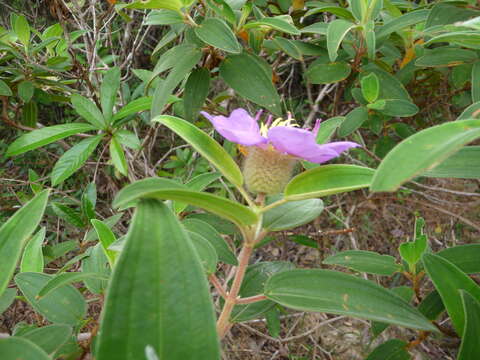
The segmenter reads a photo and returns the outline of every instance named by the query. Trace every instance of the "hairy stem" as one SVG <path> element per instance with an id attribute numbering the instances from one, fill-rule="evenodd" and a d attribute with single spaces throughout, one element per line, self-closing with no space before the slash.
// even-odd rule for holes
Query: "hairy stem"
<path id="1" fill-rule="evenodd" d="M 217 332 L 220 339 L 224 337 L 228 331 L 231 325 L 229 321 L 230 316 L 232 311 L 234 307 L 237 302 L 237 299 L 244 276 L 248 265 L 249 259 L 253 251 L 253 244 L 246 242 L 245 243 L 239 255 L 238 261 L 239 263 L 232 285 L 225 301 L 225 303 L 217 322 Z"/>

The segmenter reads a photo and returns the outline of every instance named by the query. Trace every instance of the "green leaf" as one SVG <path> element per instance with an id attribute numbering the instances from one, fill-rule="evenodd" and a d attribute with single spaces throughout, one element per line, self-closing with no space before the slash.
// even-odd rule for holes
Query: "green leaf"
<path id="1" fill-rule="evenodd" d="M 9 359 L 30 360 L 52 360 L 40 347 L 36 345 L 32 342 L 26 339 L 19 337 L 8 337 L 10 338 L 0 339 L 0 352 L 5 360 Z"/>
<path id="2" fill-rule="evenodd" d="M 333 62 L 331 63 L 321 64 L 317 64 L 312 66 L 305 72 L 305 76 L 308 81 L 313 84 L 324 84 L 333 83 L 341 81 L 345 79 L 349 76 L 351 72 L 351 68 L 349 64 L 345 62 Z"/>
<path id="3" fill-rule="evenodd" d="M 394 147 L 386 156 L 380 164 L 375 173 L 370 189 L 375 192 L 384 191 L 395 191 L 403 183 L 416 176 L 421 174 L 434 167 L 466 144 L 480 136 L 480 120 L 461 120 L 463 121 L 450 122 L 435 126 L 421 131 L 404 140 Z M 391 169 L 397 169 L 392 172 Z"/>
<path id="4" fill-rule="evenodd" d="M 30 42 L 31 32 L 29 24 L 25 16 L 21 15 L 17 15 L 15 21 L 13 25 L 13 29 L 19 40 L 27 49 L 28 47 Z"/>
<path id="5" fill-rule="evenodd" d="M 427 248 L 427 238 L 424 234 L 416 238 L 414 242 L 407 242 L 400 244 L 399 248 L 399 252 L 403 260 L 407 262 L 410 266 L 414 266 L 420 259 Z"/>
<path id="6" fill-rule="evenodd" d="M 369 186 L 375 171 L 369 168 L 352 165 L 325 165 L 304 172 L 294 177 L 287 185 L 285 189 L 285 199 L 291 201 L 320 197 L 339 193 L 351 191 Z"/>
<path id="7" fill-rule="evenodd" d="M 302 60 L 303 58 L 302 54 L 300 50 L 294 42 L 288 39 L 281 37 L 278 36 L 273 39 L 274 43 L 282 50 L 287 54 L 293 58 L 298 60 Z"/>
<path id="8" fill-rule="evenodd" d="M 250 22 L 243 26 L 247 29 L 258 27 L 268 27 L 275 30 L 293 35 L 301 35 L 301 32 L 293 25 L 289 22 L 284 19 L 291 19 L 289 16 L 285 18 L 284 16 L 279 16 L 275 17 L 265 17 L 259 20 L 254 22 Z"/>
<path id="9" fill-rule="evenodd" d="M 110 157 L 113 164 L 116 170 L 120 172 L 122 175 L 127 176 L 128 172 L 128 166 L 124 151 L 121 145 L 118 141 L 114 135 L 110 141 L 109 149 L 110 153 Z"/>
<path id="10" fill-rule="evenodd" d="M 115 261 L 116 256 L 116 252 L 108 249 L 110 245 L 112 245 L 116 240 L 115 236 L 108 225 L 101 221 L 96 219 L 92 219 L 91 222 L 94 228 L 97 233 L 101 245 L 109 262 L 111 268 L 113 269 Z"/>
<path id="11" fill-rule="evenodd" d="M 176 62 L 166 79 L 158 84 L 155 90 L 152 101 L 151 116 L 153 118 L 161 114 L 165 105 L 167 104 L 168 98 L 172 93 L 176 86 L 184 79 L 187 74 L 198 62 L 201 58 L 202 54 L 201 50 L 195 47 L 189 47 L 184 53 L 182 57 L 176 59 Z"/>
<path id="12" fill-rule="evenodd" d="M 480 344 L 478 340 L 480 337 L 480 324 L 478 320 L 480 317 L 480 303 L 477 298 L 474 297 L 466 291 L 460 290 L 461 298 L 465 316 L 465 327 L 462 336 L 462 342 L 458 353 L 457 360 L 473 360 L 477 359 L 480 352 Z"/>
<path id="13" fill-rule="evenodd" d="M 120 87 L 120 79 L 121 75 L 119 67 L 113 67 L 104 74 L 101 85 L 100 92 L 100 101 L 103 113 L 106 123 L 109 123 L 112 118 L 113 109 L 116 101 L 117 93 Z"/>
<path id="14" fill-rule="evenodd" d="M 209 69 L 203 68 L 193 70 L 188 79 L 185 86 L 185 89 L 183 98 L 185 117 L 188 121 L 192 122 L 196 120 L 199 112 L 203 105 L 208 95 L 210 84 L 210 74 Z"/>
<path id="15" fill-rule="evenodd" d="M 52 325 L 44 326 L 27 332 L 27 333 L 21 335 L 21 337 L 30 341 L 35 344 L 48 354 L 51 354 L 58 350 L 72 335 L 72 329 L 70 326 L 59 324 L 54 324 Z"/>
<path id="16" fill-rule="evenodd" d="M 242 48 L 238 42 L 233 32 L 227 24 L 222 20 L 218 18 L 208 18 L 203 21 L 200 25 L 194 28 L 195 34 L 202 40 L 206 43 L 214 47 L 227 52 L 237 54 L 241 52 Z"/>
<path id="17" fill-rule="evenodd" d="M 366 106 L 370 109 L 376 110 L 383 114 L 391 116 L 402 117 L 409 117 L 415 115 L 419 110 L 417 106 L 411 102 L 406 100 L 400 99 L 382 99 L 375 102 Z"/>
<path id="18" fill-rule="evenodd" d="M 472 102 L 476 102 L 480 101 L 480 61 L 478 61 L 473 65 L 472 70 L 471 82 L 472 86 L 471 92 L 472 98 Z"/>
<path id="19" fill-rule="evenodd" d="M 433 168 L 422 174 L 422 176 L 444 178 L 455 178 L 476 179 L 480 178 L 480 146 L 466 146 L 458 151 L 458 152 L 452 155 Z"/>
<path id="20" fill-rule="evenodd" d="M 27 203 L 4 223 L 0 228 L 0 259 L 3 259 L 0 262 L 0 296 L 2 295 L 11 279 L 21 255 L 23 247 L 40 222 L 47 204 L 49 194 L 49 190 L 44 190 L 38 194 L 31 200 Z"/>
<path id="21" fill-rule="evenodd" d="M 21 261 L 20 272 L 43 272 L 44 264 L 44 260 L 42 250 L 42 245 L 45 238 L 46 229 L 43 226 L 28 242 L 24 250 L 23 256 Z"/>
<path id="22" fill-rule="evenodd" d="M 61 323 L 71 325 L 77 325 L 83 319 L 86 314 L 87 306 L 86 301 L 77 289 L 70 285 L 65 285 L 53 291 L 49 294 L 39 300 L 36 299 L 36 296 L 39 292 L 50 280 L 54 276 L 45 274 L 25 272 L 15 275 L 15 282 L 32 307 L 39 313 L 52 323 Z"/>
<path id="23" fill-rule="evenodd" d="M 318 217 L 324 209 L 323 202 L 319 199 L 308 199 L 306 200 L 294 201 L 283 204 L 265 212 L 263 215 L 263 222 L 262 226 L 269 231 L 278 231 L 290 229 L 303 225 L 312 221 Z"/>
<path id="24" fill-rule="evenodd" d="M 34 101 L 28 101 L 30 102 L 24 104 L 23 108 L 21 122 L 25 125 L 34 128 L 37 126 L 38 114 L 38 107 L 36 102 Z"/>
<path id="25" fill-rule="evenodd" d="M 180 13 L 176 11 L 165 9 L 159 10 L 154 10 L 148 13 L 147 17 L 144 22 L 145 25 L 169 25 L 183 23 L 184 19 Z"/>
<path id="26" fill-rule="evenodd" d="M 380 275 L 391 276 L 396 272 L 401 270 L 401 267 L 396 262 L 394 257 L 387 255 L 382 255 L 372 251 L 352 250 L 346 250 L 348 251 L 343 251 L 329 257 L 323 261 L 323 264 L 343 266 L 357 271 Z"/>
<path id="27" fill-rule="evenodd" d="M 164 204 L 155 200 L 141 200 L 127 236 L 127 241 L 114 270 L 106 301 L 98 342 L 97 359 L 136 360 L 144 357 L 146 346 L 152 346 L 160 359 L 220 359 L 219 345 L 215 328 L 215 316 L 207 281 L 190 239 L 173 214 Z"/>
<path id="28" fill-rule="evenodd" d="M 189 189 L 196 191 L 201 191 L 205 189 L 209 185 L 216 180 L 221 177 L 221 174 L 217 172 L 207 173 L 201 174 L 195 177 L 189 181 L 186 185 Z M 184 203 L 178 202 L 174 202 L 174 213 L 178 214 L 184 211 L 189 205 Z"/>
<path id="29" fill-rule="evenodd" d="M 135 114 L 139 112 L 145 111 L 150 109 L 152 105 L 152 97 L 148 96 L 144 96 L 146 97 L 141 97 L 134 100 L 130 102 L 121 109 L 115 114 L 113 115 L 112 120 L 114 123 L 119 120 L 131 115 Z"/>
<path id="30" fill-rule="evenodd" d="M 106 255 L 101 243 L 97 243 L 96 245 L 87 249 L 86 253 L 88 256 L 82 260 L 82 272 L 91 272 L 101 274 L 109 278 L 111 272 Z M 104 280 L 100 280 L 92 278 L 85 278 L 84 282 L 89 291 L 95 294 L 103 294 L 108 286 L 108 281 Z"/>
<path id="31" fill-rule="evenodd" d="M 469 48 L 477 49 L 480 43 L 480 34 L 476 31 L 452 31 L 446 33 L 435 36 L 429 40 L 423 45 L 427 46 L 434 43 L 443 42 L 447 42 Z"/>
<path id="32" fill-rule="evenodd" d="M 480 273 L 480 244 L 468 244 L 464 245 L 460 245 L 444 249 L 435 254 L 447 260 L 456 266 L 462 271 L 468 274 Z"/>
<path id="33" fill-rule="evenodd" d="M 165 115 L 154 118 L 152 122 L 160 122 L 181 137 L 210 162 L 231 182 L 238 187 L 242 186 L 243 182 L 243 176 L 241 171 L 236 163 L 220 145 L 210 136 L 193 125 L 182 119 L 172 116 Z"/>
<path id="34" fill-rule="evenodd" d="M 81 141 L 66 152 L 64 153 L 56 163 L 51 174 L 51 181 L 53 187 L 63 182 L 79 169 L 88 159 L 94 151 L 104 136 L 104 134 L 89 137 Z"/>
<path id="35" fill-rule="evenodd" d="M 351 111 L 346 115 L 345 120 L 341 124 L 338 130 L 338 136 L 343 137 L 348 136 L 360 127 L 368 118 L 368 112 L 367 108 L 363 106 L 359 106 Z"/>
<path id="36" fill-rule="evenodd" d="M 82 281 L 87 278 L 93 278 L 99 280 L 108 280 L 108 276 L 101 274 L 96 273 L 74 272 L 67 272 L 58 274 L 53 277 L 47 282 L 44 285 L 37 294 L 36 299 L 39 300 L 43 298 L 52 292 L 63 286 L 76 282 Z"/>
<path id="37" fill-rule="evenodd" d="M 336 116 L 338 117 L 334 117 L 322 122 L 318 131 L 316 138 L 316 142 L 319 144 L 323 144 L 329 142 L 335 131 L 345 119 L 345 117 L 341 116 Z"/>
<path id="38" fill-rule="evenodd" d="M 411 102 L 412 100 L 408 92 L 398 78 L 381 68 L 373 63 L 369 63 L 368 65 L 362 67 L 360 75 L 360 80 L 367 74 L 374 73 L 378 77 L 380 85 L 379 96 L 380 99 L 401 99 L 406 100 Z"/>
<path id="39" fill-rule="evenodd" d="M 183 186 L 170 180 L 158 178 L 150 178 L 138 181 L 123 188 L 117 195 L 113 203 L 113 207 L 123 207 L 138 199 L 143 198 L 182 201 L 205 209 L 213 213 L 230 220 L 240 226 L 255 224 L 258 220 L 257 215 L 251 210 L 245 206 L 227 199 L 207 193 L 204 193 L 188 190 Z"/>
<path id="40" fill-rule="evenodd" d="M 124 8 L 131 9 L 167 9 L 179 12 L 183 5 L 182 1 L 178 0 L 138 0 L 132 2 L 128 4 L 118 4 L 115 6 L 119 9 L 126 9 Z"/>
<path id="41" fill-rule="evenodd" d="M 191 240 L 203 268 L 208 275 L 215 273 L 218 261 L 218 257 L 215 249 L 207 239 L 195 232 L 187 232 L 187 233 Z"/>
<path id="42" fill-rule="evenodd" d="M 375 74 L 376 73 L 370 73 L 370 74 L 366 76 L 361 79 L 361 87 L 362 93 L 365 99 L 370 103 L 372 103 L 376 101 L 379 95 L 380 87 L 379 79 L 378 78 Z"/>
<path id="43" fill-rule="evenodd" d="M 436 320 L 440 314 L 446 310 L 441 297 L 437 290 L 432 290 L 427 296 L 423 298 L 422 302 L 419 304 L 418 309 L 422 314 L 430 320 Z"/>
<path id="44" fill-rule="evenodd" d="M 382 40 L 392 33 L 401 30 L 405 28 L 416 24 L 425 21 L 431 10 L 425 9 L 421 9 L 414 11 L 410 11 L 397 18 L 394 18 L 387 22 L 376 31 L 377 35 L 377 40 L 380 41 Z"/>
<path id="45" fill-rule="evenodd" d="M 331 62 L 335 61 L 338 55 L 338 50 L 340 45 L 342 41 L 349 31 L 355 27 L 356 25 L 352 22 L 340 19 L 336 19 L 329 23 L 327 31 L 327 46 L 329 57 Z"/>
<path id="46" fill-rule="evenodd" d="M 63 204 L 55 202 L 53 202 L 50 204 L 55 214 L 60 218 L 71 224 L 76 227 L 81 228 L 85 227 L 85 223 L 84 220 L 79 212 Z M 61 243 L 57 245 L 65 244 Z"/>
<path id="47" fill-rule="evenodd" d="M 2 80 L 0 80 L 0 96 L 12 96 L 13 94 L 9 86 Z"/>
<path id="48" fill-rule="evenodd" d="M 96 129 L 89 124 L 75 123 L 66 124 L 56 125 L 35 130 L 21 136 L 11 144 L 7 150 L 6 156 L 11 156 L 18 155 L 43 146 L 64 138 L 79 133 L 93 130 Z"/>
<path id="49" fill-rule="evenodd" d="M 106 125 L 106 121 L 103 115 L 94 102 L 87 98 L 83 96 L 74 93 L 71 97 L 71 102 L 74 109 L 77 113 L 91 124 L 97 129 L 105 129 Z"/>
<path id="50" fill-rule="evenodd" d="M 7 288 L 0 297 L 0 315 L 12 304 L 15 299 L 17 291 L 13 288 Z"/>
<path id="51" fill-rule="evenodd" d="M 396 295 L 373 282 L 344 273 L 328 270 L 313 270 L 302 269 L 286 271 L 276 274 L 271 277 L 265 286 L 265 295 L 270 299 L 280 304 L 297 310 L 332 313 L 378 321 L 410 328 L 437 332 L 438 330 L 416 309 L 411 306 Z"/>
<path id="52" fill-rule="evenodd" d="M 439 47 L 431 50 L 427 50 L 424 55 L 418 58 L 415 62 L 415 66 L 422 67 L 440 67 L 455 66 L 460 65 L 466 63 L 471 63 L 477 60 L 478 58 L 477 54 L 474 51 L 456 48 Z"/>
<path id="53" fill-rule="evenodd" d="M 460 115 L 457 119 L 458 120 L 465 120 L 474 118 L 478 118 L 479 113 L 476 111 L 480 110 L 480 101 L 478 102 L 476 102 L 467 107 Z"/>
<path id="54" fill-rule="evenodd" d="M 274 261 L 270 262 L 261 262 L 248 266 L 239 294 L 242 297 L 248 297 L 262 294 L 264 289 L 265 284 L 273 274 L 294 269 L 294 265 L 292 263 L 284 261 Z M 256 318 L 263 314 L 274 307 L 275 303 L 270 300 L 263 300 L 261 301 L 244 305 L 237 305 L 235 306 L 230 319 L 233 322 L 240 322 Z"/>
<path id="55" fill-rule="evenodd" d="M 368 356 L 365 360 L 410 360 L 411 357 L 407 350 L 407 343 L 401 340 L 397 339 L 391 339 L 376 347 Z"/>
<path id="56" fill-rule="evenodd" d="M 96 214 L 95 215 L 95 210 L 97 195 L 96 187 L 95 183 L 89 183 L 82 194 L 81 199 L 81 206 L 82 214 L 88 219 L 95 218 Z"/>
<path id="57" fill-rule="evenodd" d="M 272 82 L 272 75 L 270 67 L 267 72 L 263 63 L 256 57 L 247 53 L 243 53 L 238 55 L 231 55 L 225 58 L 220 67 L 220 75 L 227 84 L 241 96 L 265 108 L 276 115 L 280 116 L 282 112 L 280 98 L 275 87 Z"/>
<path id="58" fill-rule="evenodd" d="M 320 13 L 327 12 L 331 13 L 339 17 L 353 21 L 355 21 L 354 17 L 350 11 L 344 8 L 337 6 L 332 6 L 329 4 L 323 4 L 321 5 L 316 7 L 309 10 L 305 13 L 305 17 Z"/>
<path id="59" fill-rule="evenodd" d="M 463 309 L 461 296 L 458 290 L 462 289 L 467 291 L 478 300 L 480 299 L 480 286 L 467 275 L 454 265 L 447 260 L 439 256 L 427 253 L 423 255 L 423 264 L 428 275 L 434 284 L 442 299 L 456 332 L 460 335 L 463 333 L 465 322 L 465 317 Z"/>
<path id="60" fill-rule="evenodd" d="M 238 265 L 237 259 L 226 242 L 221 236 L 216 229 L 209 224 L 203 221 L 196 219 L 188 219 L 183 220 L 182 224 L 188 232 L 197 234 L 203 238 L 211 244 L 215 251 L 218 256 L 218 259 L 223 262 L 232 265 Z"/>
<path id="61" fill-rule="evenodd" d="M 22 100 L 25 104 L 26 103 L 30 102 L 33 96 L 34 92 L 34 86 L 33 82 L 29 81 L 23 81 L 18 84 L 18 95 Z"/>

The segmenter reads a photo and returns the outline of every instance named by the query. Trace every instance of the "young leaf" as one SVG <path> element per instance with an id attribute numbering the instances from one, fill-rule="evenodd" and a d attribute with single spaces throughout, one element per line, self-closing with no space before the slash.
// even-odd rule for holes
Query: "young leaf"
<path id="1" fill-rule="evenodd" d="M 31 30 L 28 22 L 25 17 L 26 16 L 21 15 L 17 15 L 16 19 L 13 25 L 13 29 L 18 38 L 23 45 L 27 48 L 29 47 L 30 40 L 31 34 Z"/>
<path id="2" fill-rule="evenodd" d="M 372 103 L 376 101 L 379 95 L 380 85 L 378 77 L 374 73 L 370 73 L 370 74 L 366 76 L 361 79 L 361 87 L 362 93 L 364 97 L 368 102 Z"/>
<path id="3" fill-rule="evenodd" d="M 301 269 L 286 271 L 273 275 L 265 285 L 265 295 L 270 299 L 285 306 L 295 309 L 305 311 L 324 312 L 368 319 L 403 326 L 410 328 L 431 331 L 438 331 L 420 312 L 397 296 L 373 282 L 340 272 L 328 270 L 314 270 Z"/>
<path id="4" fill-rule="evenodd" d="M 49 194 L 49 190 L 44 190 L 27 203 L 3 224 L 0 228 L 0 259 L 3 259 L 0 262 L 0 296 L 3 294 L 14 272 L 21 255 L 22 250 L 26 242 L 38 225 L 42 217 L 47 204 Z"/>
<path id="5" fill-rule="evenodd" d="M 370 189 L 375 192 L 386 191 L 395 191 L 401 184 L 435 166 L 469 142 L 480 137 L 480 120 L 463 120 L 461 121 L 449 122 L 423 130 L 402 141 L 389 152 L 380 164 L 374 175 Z M 394 168 L 397 171 L 390 171 Z"/>
<path id="6" fill-rule="evenodd" d="M 39 129 L 25 134 L 20 137 L 11 144 L 7 150 L 6 156 L 8 157 L 21 154 L 26 152 L 43 146 L 64 138 L 78 133 L 90 131 L 95 129 L 92 125 L 79 123 L 71 123 L 67 124 L 56 125 Z"/>
<path id="7" fill-rule="evenodd" d="M 241 171 L 238 166 L 225 150 L 217 142 L 204 132 L 200 130 L 195 126 L 182 119 L 167 115 L 163 115 L 151 120 L 154 122 L 160 122 L 181 137 L 203 156 L 208 160 L 230 181 L 237 186 L 242 186 L 243 182 L 243 176 Z"/>
<path id="8" fill-rule="evenodd" d="M 98 342 L 97 359 L 136 360 L 144 357 L 146 346 L 152 346 L 159 358 L 200 360 L 207 359 L 220 359 L 219 345 L 215 328 L 215 318 L 213 306 L 208 289 L 208 284 L 190 239 L 182 229 L 178 221 L 166 205 L 156 200 L 141 200 L 139 204 L 127 237 L 127 241 L 115 268 L 107 296 Z M 172 311 L 173 306 L 177 311 Z"/>
<path id="9" fill-rule="evenodd" d="M 89 137 L 81 141 L 66 152 L 64 153 L 56 163 L 51 174 L 51 178 L 52 186 L 55 186 L 63 182 L 79 169 L 87 160 L 96 148 L 102 139 L 104 134 Z"/>

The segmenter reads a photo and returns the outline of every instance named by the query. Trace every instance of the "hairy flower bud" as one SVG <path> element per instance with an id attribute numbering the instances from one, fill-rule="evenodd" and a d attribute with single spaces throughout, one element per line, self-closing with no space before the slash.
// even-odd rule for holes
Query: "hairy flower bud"
<path id="1" fill-rule="evenodd" d="M 272 194 L 276 194 L 282 192 L 284 188 L 291 178 L 294 167 L 297 161 L 294 157 L 280 153 L 270 146 L 264 148 L 252 146 L 248 148 L 248 152 L 245 159 L 243 171 L 246 185 L 249 191 L 255 194 L 259 193 Z"/>

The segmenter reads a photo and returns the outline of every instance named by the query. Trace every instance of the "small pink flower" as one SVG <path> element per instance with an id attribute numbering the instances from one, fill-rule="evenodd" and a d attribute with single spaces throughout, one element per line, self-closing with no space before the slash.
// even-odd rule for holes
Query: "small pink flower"
<path id="1" fill-rule="evenodd" d="M 360 146 L 359 144 L 347 141 L 335 142 L 324 144 L 317 144 L 316 137 L 320 124 L 318 120 L 313 131 L 307 130 L 291 126 L 274 126 L 268 129 L 266 136 L 262 135 L 258 122 L 259 114 L 255 119 L 251 117 L 245 109 L 239 108 L 232 111 L 229 117 L 221 116 L 213 116 L 205 112 L 201 112 L 213 125 L 216 131 L 229 141 L 246 146 L 256 146 L 264 148 L 269 144 L 281 154 L 287 154 L 296 157 L 301 158 L 314 163 L 322 163 L 337 157 L 343 152 L 351 148 Z"/>

